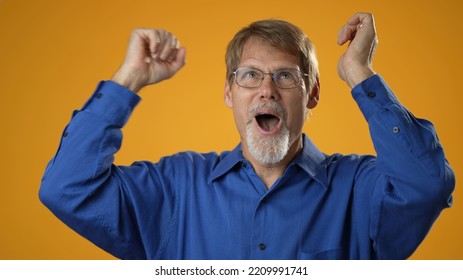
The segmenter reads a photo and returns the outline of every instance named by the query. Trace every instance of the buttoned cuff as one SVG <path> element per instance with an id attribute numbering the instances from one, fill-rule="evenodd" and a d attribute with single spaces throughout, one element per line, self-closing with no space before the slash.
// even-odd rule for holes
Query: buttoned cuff
<path id="1" fill-rule="evenodd" d="M 100 115 L 110 122 L 120 127 L 125 125 L 134 109 L 141 99 L 140 97 L 128 89 L 112 81 L 101 81 L 95 91 L 83 107 L 81 111 L 86 111 Z"/>
<path id="2" fill-rule="evenodd" d="M 367 120 L 376 112 L 389 105 L 394 104 L 400 104 L 397 98 L 381 76 L 376 74 L 370 77 L 354 87 L 352 90 L 352 95 L 358 105 L 364 116 Z"/>

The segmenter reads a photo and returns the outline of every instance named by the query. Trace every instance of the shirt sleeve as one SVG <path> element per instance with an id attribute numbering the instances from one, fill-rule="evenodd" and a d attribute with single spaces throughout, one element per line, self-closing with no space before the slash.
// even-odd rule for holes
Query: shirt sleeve
<path id="1" fill-rule="evenodd" d="M 122 134 L 121 129 L 127 121 L 133 110 L 140 100 L 139 96 L 125 88 L 111 81 L 100 82 L 94 93 L 81 110 L 75 111 L 70 122 L 63 132 L 60 145 L 56 154 L 47 166 L 42 180 L 39 196 L 42 202 L 59 218 L 70 227 L 100 247 L 119 258 L 132 259 L 143 259 L 147 257 L 143 247 L 138 221 L 149 216 L 139 208 L 134 207 L 134 204 L 141 205 L 148 203 L 157 203 L 156 199 L 163 199 L 149 193 L 158 191 L 148 186 L 157 185 L 152 183 L 157 180 L 156 176 L 149 175 L 148 167 L 140 164 L 126 168 L 113 165 L 114 155 L 120 148 L 122 140 Z M 134 176 L 138 176 L 137 180 L 141 181 L 145 180 L 145 184 L 138 184 L 133 183 Z M 142 203 L 147 197 L 153 198 L 153 201 Z"/>
<path id="2" fill-rule="evenodd" d="M 431 122 L 415 117 L 401 104 L 382 78 L 378 75 L 374 75 L 352 89 L 353 96 L 368 123 L 371 136 L 377 155 L 375 160 L 365 163 L 356 180 L 362 187 L 371 199 L 369 204 L 370 218 L 370 235 L 375 253 L 375 257 L 379 259 L 404 259 L 409 257 L 425 237 L 437 217 L 444 208 L 451 206 L 455 180 L 454 173 L 446 159 L 434 127 Z"/>

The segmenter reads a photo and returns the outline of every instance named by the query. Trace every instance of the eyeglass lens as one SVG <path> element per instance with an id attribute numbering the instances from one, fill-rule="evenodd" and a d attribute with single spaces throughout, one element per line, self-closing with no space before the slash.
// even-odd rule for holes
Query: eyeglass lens
<path id="1" fill-rule="evenodd" d="M 272 73 L 265 73 L 258 69 L 245 67 L 237 69 L 234 73 L 238 84 L 243 87 L 254 88 L 260 87 L 266 75 L 271 75 L 274 82 L 278 87 L 283 88 L 294 88 L 300 85 L 301 79 L 301 71 L 294 69 L 281 69 L 276 71 Z"/>

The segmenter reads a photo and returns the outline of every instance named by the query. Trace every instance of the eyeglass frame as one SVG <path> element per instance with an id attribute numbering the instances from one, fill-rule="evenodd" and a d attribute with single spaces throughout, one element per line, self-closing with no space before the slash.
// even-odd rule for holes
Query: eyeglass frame
<path id="1" fill-rule="evenodd" d="M 235 77 L 235 81 L 237 85 L 242 87 L 247 88 L 253 89 L 261 87 L 265 78 L 266 75 L 270 75 L 271 79 L 278 88 L 283 89 L 291 89 L 296 88 L 302 84 L 304 77 L 309 77 L 309 74 L 303 72 L 298 69 L 290 68 L 284 68 L 278 69 L 272 72 L 265 72 L 257 68 L 244 66 L 244 67 L 237 68 L 236 70 L 232 72 L 233 76 Z M 262 76 L 260 81 L 258 85 L 253 87 L 240 85 L 238 82 L 237 75 L 236 75 L 238 71 L 242 70 L 244 69 L 248 69 L 255 70 L 262 73 Z M 297 71 L 299 78 L 300 78 L 298 83 L 293 86 L 289 87 L 281 87 L 275 80 L 275 79 L 274 75 L 278 72 L 279 72 L 286 70 Z"/>

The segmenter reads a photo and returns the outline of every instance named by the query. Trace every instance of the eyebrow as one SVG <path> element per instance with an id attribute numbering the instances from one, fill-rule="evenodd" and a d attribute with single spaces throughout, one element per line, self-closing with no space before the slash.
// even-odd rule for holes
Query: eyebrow
<path id="1" fill-rule="evenodd" d="M 257 69 L 261 71 L 266 73 L 265 71 L 258 67 L 254 65 L 248 65 L 250 66 L 244 65 L 240 66 L 239 65 L 237 69 L 242 68 L 252 68 Z M 281 67 L 274 69 L 276 70 L 271 71 L 272 73 L 276 71 L 287 69 L 302 71 L 301 69 L 295 68 L 293 68 L 288 66 L 284 67 L 286 66 L 282 67 Z"/>

